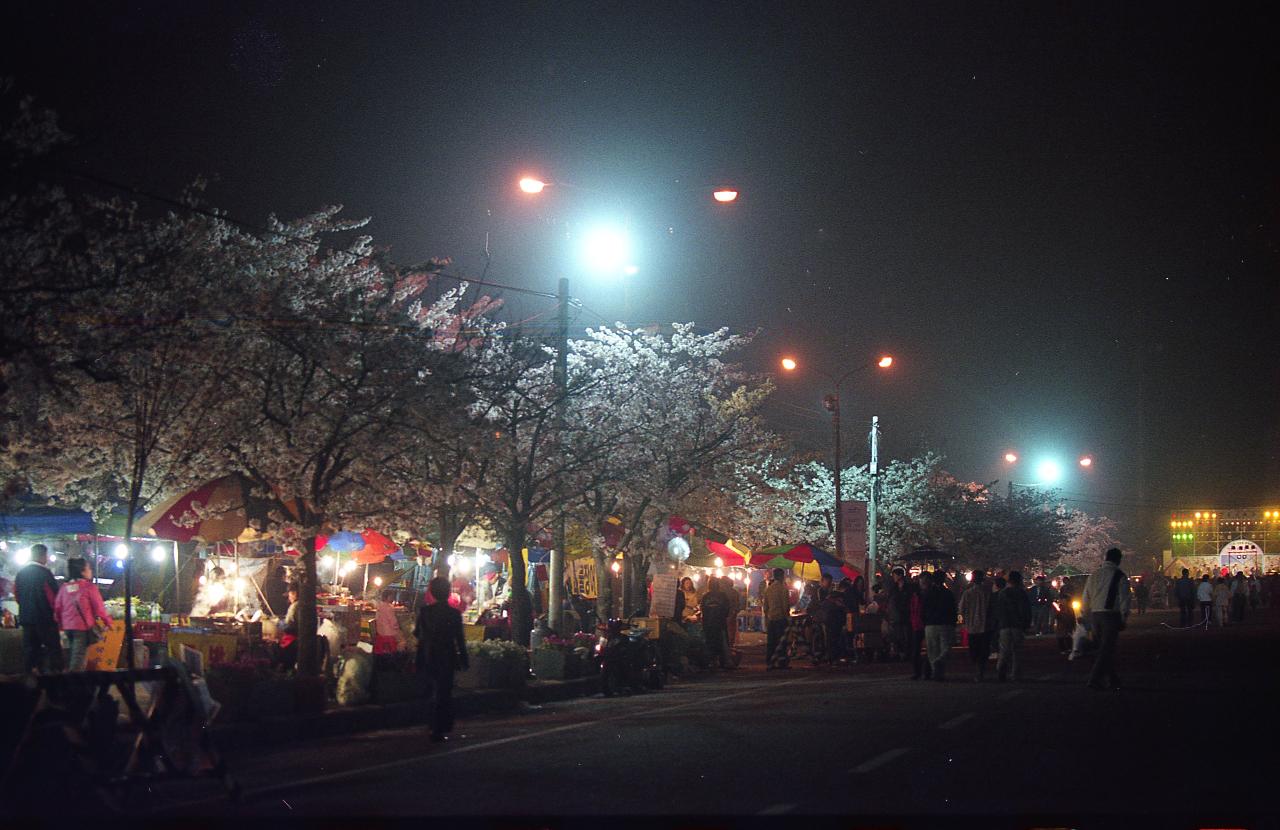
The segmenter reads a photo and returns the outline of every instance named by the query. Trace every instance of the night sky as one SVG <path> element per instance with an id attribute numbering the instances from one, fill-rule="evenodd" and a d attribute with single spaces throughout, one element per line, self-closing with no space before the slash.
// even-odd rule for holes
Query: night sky
<path id="1" fill-rule="evenodd" d="M 693 320 L 709 328 L 762 329 L 747 363 L 771 373 L 784 353 L 834 375 L 889 351 L 899 360 L 891 374 L 858 373 L 844 386 L 847 462 L 865 463 L 865 421 L 881 415 L 886 457 L 936 447 L 959 476 L 984 481 L 1010 478 L 999 457 L 1015 448 L 1027 462 L 1053 451 L 1072 471 L 1064 489 L 1081 508 L 1126 519 L 1129 538 L 1140 541 L 1135 519 L 1177 507 L 1280 506 L 1280 328 L 1277 235 L 1277 15 L 1268 4 L 616 3 L 48 3 L 8 4 L 3 14 L 3 72 L 60 114 L 83 144 L 59 163 L 167 196 L 201 174 L 210 177 L 209 200 L 249 223 L 342 202 L 400 262 L 450 256 L 459 275 L 486 273 L 490 280 L 551 291 L 562 274 L 584 305 L 575 324 Z M 827 383 L 803 373 L 780 378 L 770 417 L 804 449 L 828 450 L 831 430 L 820 402 Z M 592 280 L 575 264 L 574 241 L 596 217 L 630 224 L 640 271 L 625 283 Z M 508 317 L 547 322 L 549 301 L 510 295 Z M 513 187 L 524 172 L 565 183 L 530 201 Z M 743 192 L 737 205 L 714 205 L 708 187 L 725 182 Z M 1073 462 L 1086 451 L 1097 460 L 1087 476 Z"/>

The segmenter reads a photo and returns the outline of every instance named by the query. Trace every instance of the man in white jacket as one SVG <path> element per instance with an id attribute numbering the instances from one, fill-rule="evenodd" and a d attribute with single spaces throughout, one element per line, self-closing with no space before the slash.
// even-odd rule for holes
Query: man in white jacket
<path id="1" fill-rule="evenodd" d="M 1117 547 L 1107 551 L 1103 565 L 1089 577 L 1082 594 L 1082 613 L 1090 615 L 1090 621 L 1099 645 L 1098 655 L 1088 683 L 1089 689 L 1100 690 L 1104 688 L 1101 681 L 1105 676 L 1111 688 L 1118 691 L 1120 686 L 1115 664 L 1119 632 L 1123 629 L 1129 612 L 1131 590 L 1128 577 L 1118 568 L 1123 554 Z"/>

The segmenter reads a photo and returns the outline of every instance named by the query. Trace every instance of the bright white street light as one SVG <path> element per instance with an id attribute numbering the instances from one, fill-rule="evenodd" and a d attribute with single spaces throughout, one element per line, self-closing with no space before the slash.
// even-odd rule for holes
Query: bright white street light
<path id="1" fill-rule="evenodd" d="M 585 237 L 582 252 L 585 266 L 591 271 L 601 274 L 618 274 L 632 264 L 630 240 L 625 232 L 617 228 L 599 227 L 588 232 Z"/>
<path id="2" fill-rule="evenodd" d="M 14 563 L 20 565 L 25 565 L 30 561 L 31 551 L 29 547 L 23 547 L 16 552 L 14 556 Z"/>
<path id="3" fill-rule="evenodd" d="M 530 177 L 524 177 L 519 180 L 519 187 L 523 192 L 531 194 L 538 194 L 545 188 L 546 183 L 540 180 Z"/>
<path id="4" fill-rule="evenodd" d="M 166 552 L 161 546 L 157 545 L 150 550 L 150 556 L 153 562 L 162 563 L 166 557 Z"/>
<path id="5" fill-rule="evenodd" d="M 128 547 L 123 543 L 118 543 L 114 549 L 114 555 L 117 560 L 124 560 L 128 555 Z"/>
<path id="6" fill-rule="evenodd" d="M 1060 463 L 1053 459 L 1045 459 L 1040 461 L 1036 468 L 1036 473 L 1040 483 L 1049 485 L 1057 483 L 1063 475 L 1063 471 Z"/>

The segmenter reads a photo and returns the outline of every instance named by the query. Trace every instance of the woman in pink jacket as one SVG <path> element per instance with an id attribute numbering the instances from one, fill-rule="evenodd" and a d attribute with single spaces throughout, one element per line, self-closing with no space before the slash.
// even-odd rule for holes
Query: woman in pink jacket
<path id="1" fill-rule="evenodd" d="M 112 619 L 107 612 L 97 585 L 92 581 L 92 572 L 86 560 L 81 558 L 68 559 L 68 579 L 61 587 L 55 599 L 54 615 L 59 627 L 67 636 L 69 647 L 69 671 L 81 671 L 85 670 L 87 650 L 90 643 L 90 635 L 96 620 L 100 619 L 108 625 L 112 625 Z"/>

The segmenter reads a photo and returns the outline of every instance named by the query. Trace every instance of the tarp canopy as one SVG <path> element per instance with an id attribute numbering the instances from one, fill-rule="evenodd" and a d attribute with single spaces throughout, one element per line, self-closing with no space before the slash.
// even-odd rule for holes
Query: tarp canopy
<path id="1" fill-rule="evenodd" d="M 90 514 L 79 510 L 46 506 L 22 508 L 10 513 L 0 514 L 0 533 L 9 538 L 21 536 L 67 536 L 84 533 L 91 534 L 95 531 L 95 525 Z"/>

